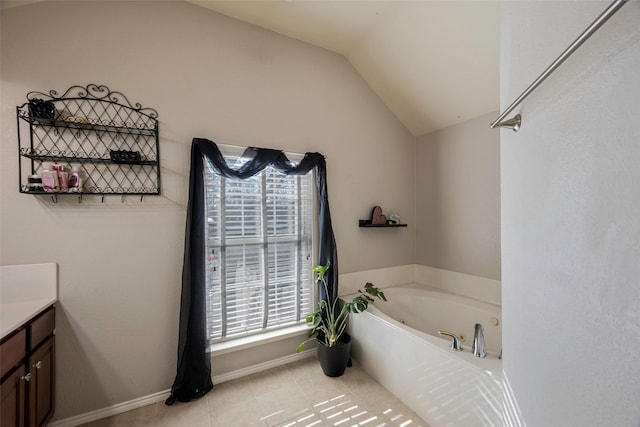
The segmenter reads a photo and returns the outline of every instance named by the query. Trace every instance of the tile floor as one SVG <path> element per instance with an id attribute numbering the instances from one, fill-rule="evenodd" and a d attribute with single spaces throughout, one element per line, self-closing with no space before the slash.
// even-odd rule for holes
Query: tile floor
<path id="1" fill-rule="evenodd" d="M 315 356 L 239 379 L 216 385 L 206 396 L 197 401 L 166 406 L 162 402 L 89 423 L 84 427 L 128 426 L 217 427 L 291 427 L 332 426 L 349 427 L 353 426 L 376 427 L 429 427 L 425 422 L 393 395 L 364 372 L 356 363 L 340 378 L 329 378 L 323 374 Z"/>

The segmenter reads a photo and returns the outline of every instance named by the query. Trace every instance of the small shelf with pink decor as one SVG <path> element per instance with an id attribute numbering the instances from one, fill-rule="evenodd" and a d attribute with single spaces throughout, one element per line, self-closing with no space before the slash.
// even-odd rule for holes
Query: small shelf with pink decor
<path id="1" fill-rule="evenodd" d="M 385 228 L 394 227 L 406 227 L 409 225 L 405 224 L 397 224 L 393 223 L 379 224 L 374 224 L 369 220 L 362 220 L 362 219 L 358 221 L 359 223 L 359 227 L 370 228 Z"/>
<path id="2" fill-rule="evenodd" d="M 382 213 L 382 208 L 379 206 L 375 206 L 372 210 L 370 219 L 367 220 L 363 219 L 359 219 L 359 227 L 370 228 L 378 228 L 403 227 L 407 227 L 407 224 L 400 223 L 400 219 L 399 214 L 391 213 L 389 219 L 384 215 Z"/>

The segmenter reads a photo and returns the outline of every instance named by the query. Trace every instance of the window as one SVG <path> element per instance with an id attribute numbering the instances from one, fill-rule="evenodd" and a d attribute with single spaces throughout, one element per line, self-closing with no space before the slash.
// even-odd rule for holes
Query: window
<path id="1" fill-rule="evenodd" d="M 314 292 L 312 272 L 313 200 L 313 178 L 311 173 L 304 176 L 287 176 L 269 167 L 253 177 L 245 180 L 226 179 L 214 173 L 210 165 L 205 164 L 207 235 L 207 322 L 210 341 L 214 343 L 300 323 L 312 309 L 314 302 Z M 226 148 L 222 150 L 229 165 L 236 168 L 243 162 L 241 149 Z M 303 156 L 286 154 L 293 161 L 299 161 Z"/>

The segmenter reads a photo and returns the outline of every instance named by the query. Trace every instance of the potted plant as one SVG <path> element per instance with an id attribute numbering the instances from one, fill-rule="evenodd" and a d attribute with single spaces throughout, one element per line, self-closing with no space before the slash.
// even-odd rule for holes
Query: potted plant
<path id="1" fill-rule="evenodd" d="M 306 343 L 315 339 L 318 344 L 318 359 L 325 375 L 332 377 L 342 376 L 349 362 L 351 338 L 345 330 L 351 313 L 359 313 L 365 311 L 368 307 L 369 303 L 374 301 L 374 297 L 386 301 L 385 294 L 371 283 L 366 283 L 363 289 L 358 290 L 358 294 L 350 302 L 342 301 L 337 297 L 332 301 L 320 300 L 316 311 L 306 316 L 306 323 L 312 325 L 309 336 L 310 338 L 303 342 L 295 350 L 300 353 Z M 315 274 L 316 282 L 321 283 L 325 291 L 325 295 L 330 296 L 325 278 L 325 274 L 330 267 L 330 263 L 324 266 L 318 264 L 312 268 Z"/>

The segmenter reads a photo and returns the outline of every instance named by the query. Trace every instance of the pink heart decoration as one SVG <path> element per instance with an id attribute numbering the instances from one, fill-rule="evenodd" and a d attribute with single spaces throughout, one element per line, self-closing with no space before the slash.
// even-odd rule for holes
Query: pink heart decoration
<path id="1" fill-rule="evenodd" d="M 385 215 L 382 214 L 382 210 L 381 207 L 377 206 L 373 208 L 373 209 L 371 217 L 371 223 L 377 225 L 387 224 L 387 219 Z"/>

